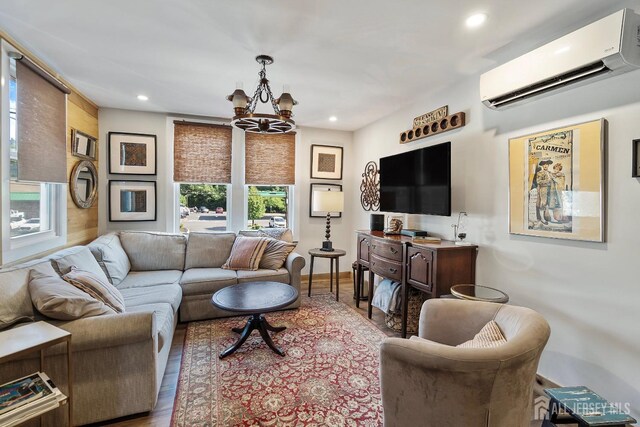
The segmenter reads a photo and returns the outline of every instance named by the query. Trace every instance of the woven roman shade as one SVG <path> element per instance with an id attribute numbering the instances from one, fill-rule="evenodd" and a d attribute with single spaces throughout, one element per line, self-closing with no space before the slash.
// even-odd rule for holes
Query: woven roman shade
<path id="1" fill-rule="evenodd" d="M 179 121 L 174 121 L 174 182 L 191 183 L 207 183 L 226 184 L 231 183 L 232 130 L 230 126 L 217 125 Z"/>
<path id="2" fill-rule="evenodd" d="M 245 132 L 245 184 L 250 185 L 295 185 L 295 133 L 279 134 L 262 134 Z"/>
<path id="3" fill-rule="evenodd" d="M 17 60 L 16 65 L 17 95 L 16 113 L 17 117 L 18 175 L 18 180 L 23 181 L 58 183 L 67 183 L 66 140 L 66 98 L 65 93 L 44 78 L 21 60 Z"/>

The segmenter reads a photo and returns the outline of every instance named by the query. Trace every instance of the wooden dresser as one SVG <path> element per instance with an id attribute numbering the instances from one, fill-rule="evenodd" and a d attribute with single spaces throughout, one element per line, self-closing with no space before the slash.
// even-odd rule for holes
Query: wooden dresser
<path id="1" fill-rule="evenodd" d="M 368 315 L 371 319 L 372 310 L 371 301 L 373 293 L 373 276 L 377 275 L 402 283 L 402 336 L 406 337 L 406 318 L 409 288 L 413 287 L 427 294 L 427 298 L 436 298 L 449 293 L 452 285 L 459 284 L 475 284 L 475 266 L 478 247 L 474 245 L 460 246 L 448 241 L 443 241 L 438 244 L 413 244 L 411 238 L 406 236 L 385 236 L 383 232 L 357 231 L 357 268 L 356 305 L 358 303 L 364 268 L 369 268 Z"/>

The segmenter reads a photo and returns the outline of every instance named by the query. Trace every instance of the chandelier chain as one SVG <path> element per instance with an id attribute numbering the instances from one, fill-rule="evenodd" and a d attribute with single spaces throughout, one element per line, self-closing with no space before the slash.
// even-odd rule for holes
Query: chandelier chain
<path id="1" fill-rule="evenodd" d="M 277 104 L 273 95 L 266 76 L 266 72 L 265 63 L 262 63 L 262 68 L 259 73 L 260 79 L 250 103 L 248 104 L 246 109 L 248 113 L 254 114 L 259 99 L 263 103 L 267 103 L 270 99 L 273 110 L 276 114 L 280 116 L 280 110 Z M 267 99 L 265 100 L 262 99 L 263 95 L 266 91 Z"/>

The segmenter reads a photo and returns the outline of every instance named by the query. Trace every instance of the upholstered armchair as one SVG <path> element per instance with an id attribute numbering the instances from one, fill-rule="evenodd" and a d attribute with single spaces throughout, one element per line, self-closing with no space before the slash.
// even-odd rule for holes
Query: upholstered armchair
<path id="1" fill-rule="evenodd" d="M 446 299 L 431 299 L 424 303 L 420 314 L 419 336 L 410 339 L 388 338 L 381 345 L 381 385 L 385 427 L 529 427 L 532 417 L 531 407 L 533 386 L 540 355 L 550 335 L 550 328 L 542 316 L 527 308 L 492 303 Z M 458 344 L 471 340 L 491 319 L 496 321 L 508 343 L 492 348 L 456 348 Z"/>

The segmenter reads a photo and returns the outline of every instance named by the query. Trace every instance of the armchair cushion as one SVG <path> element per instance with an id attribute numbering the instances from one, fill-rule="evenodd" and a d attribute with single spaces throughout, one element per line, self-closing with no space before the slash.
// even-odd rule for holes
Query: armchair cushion
<path id="1" fill-rule="evenodd" d="M 488 348 L 497 347 L 507 342 L 498 325 L 495 321 L 492 320 L 485 325 L 475 336 L 472 340 L 469 340 L 457 346 L 461 348 Z"/>

